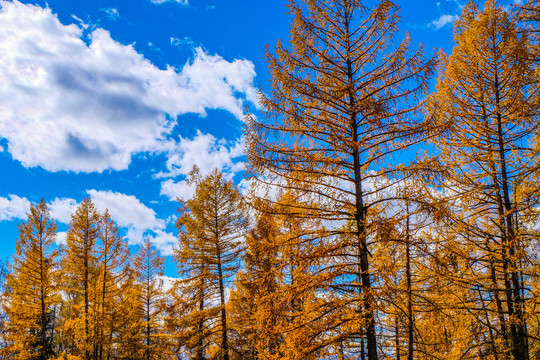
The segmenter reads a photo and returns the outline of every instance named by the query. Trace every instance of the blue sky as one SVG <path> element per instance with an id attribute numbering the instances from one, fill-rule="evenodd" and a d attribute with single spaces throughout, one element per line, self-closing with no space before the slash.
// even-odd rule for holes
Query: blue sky
<path id="1" fill-rule="evenodd" d="M 90 196 L 101 210 L 108 208 L 130 243 L 135 245 L 148 235 L 163 254 L 168 255 L 176 241 L 175 217 L 177 208 L 176 197 L 188 198 L 193 190 L 182 181 L 195 163 L 205 172 L 217 167 L 241 185 L 243 163 L 242 114 L 245 106 L 257 114 L 256 93 L 267 88 L 268 78 L 264 56 L 265 45 L 273 46 L 279 38 L 287 41 L 290 18 L 287 13 L 285 0 L 88 0 L 0 1 L 0 166 L 2 173 L 0 180 L 0 257 L 10 257 L 15 248 L 17 225 L 24 218 L 30 202 L 37 202 L 43 197 L 48 203 L 59 226 L 59 242 L 64 237 L 69 216 L 84 197 Z M 452 23 L 466 1 L 459 0 L 421 1 L 396 1 L 401 7 L 401 31 L 410 31 L 414 47 L 423 42 L 427 56 L 432 56 L 435 48 L 442 48 L 448 53 L 452 47 Z"/>

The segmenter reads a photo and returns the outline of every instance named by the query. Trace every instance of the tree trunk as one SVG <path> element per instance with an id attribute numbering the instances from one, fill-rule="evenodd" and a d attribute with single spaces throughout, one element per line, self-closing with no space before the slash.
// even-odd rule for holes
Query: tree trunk
<path id="1" fill-rule="evenodd" d="M 414 320 L 413 316 L 412 293 L 412 284 L 411 263 L 411 259 L 410 248 L 411 244 L 410 239 L 410 222 L 409 203 L 407 200 L 406 205 L 406 271 L 407 293 L 407 301 L 408 323 L 407 329 L 408 335 L 408 345 L 407 360 L 413 360 L 414 356 Z"/>
<path id="2" fill-rule="evenodd" d="M 224 285 L 223 280 L 222 267 L 220 255 L 218 249 L 218 270 L 219 282 L 221 313 L 222 337 L 222 360 L 229 360 L 228 340 L 227 335 L 227 325 L 225 303 Z"/>

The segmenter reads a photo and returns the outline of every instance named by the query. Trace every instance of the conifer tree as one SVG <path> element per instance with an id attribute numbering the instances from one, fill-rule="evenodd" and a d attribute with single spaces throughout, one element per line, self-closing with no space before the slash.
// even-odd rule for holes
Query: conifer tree
<path id="1" fill-rule="evenodd" d="M 126 276 L 119 299 L 117 303 L 116 310 L 113 314 L 114 318 L 114 325 L 117 336 L 115 355 L 110 358 L 137 360 L 145 360 L 146 350 L 145 344 L 142 338 L 145 332 L 144 307 L 142 304 L 142 286 L 138 281 L 138 277 L 133 268 L 129 267 L 126 272 Z"/>
<path id="2" fill-rule="evenodd" d="M 109 212 L 105 211 L 100 220 L 99 244 L 97 249 L 99 257 L 98 282 L 96 292 L 97 297 L 96 302 L 99 308 L 95 313 L 96 319 L 95 356 L 98 360 L 109 359 L 114 346 L 113 341 L 117 328 L 118 324 L 115 323 L 118 318 L 118 302 L 120 301 L 121 293 L 125 291 L 127 272 L 128 272 L 127 263 L 129 252 L 127 244 L 118 233 L 118 227 L 111 218 Z"/>
<path id="3" fill-rule="evenodd" d="M 176 256 L 184 277 L 181 286 L 194 295 L 195 305 L 190 314 L 197 325 L 193 334 L 196 339 L 197 359 L 204 357 L 203 351 L 205 338 L 209 336 L 219 334 L 219 359 L 229 360 L 229 337 L 226 301 L 226 289 L 236 274 L 239 266 L 239 257 L 241 252 L 240 239 L 247 224 L 247 220 L 243 207 L 241 196 L 232 181 L 226 181 L 221 173 L 216 169 L 202 179 L 196 170 L 191 175 L 191 181 L 196 181 L 196 189 L 193 198 L 183 203 L 177 225 L 179 232 L 179 247 Z M 217 320 L 217 324 L 206 329 L 206 324 L 213 319 Z M 205 311 L 210 306 L 218 311 Z"/>
<path id="4" fill-rule="evenodd" d="M 245 239 L 244 266 L 237 276 L 230 296 L 229 311 L 233 330 L 232 341 L 232 347 L 239 358 L 248 359 L 256 359 L 269 358 L 278 354 L 280 345 L 284 337 L 278 333 L 278 323 L 286 315 L 278 310 L 278 287 L 282 283 L 281 268 L 281 262 L 279 258 L 279 246 L 277 237 L 281 234 L 276 219 L 269 215 L 261 213 L 252 227 L 247 233 Z"/>
<path id="5" fill-rule="evenodd" d="M 97 281 L 99 271 L 98 242 L 100 232 L 101 218 L 92 201 L 87 197 L 80 204 L 71 219 L 67 236 L 67 248 L 63 264 L 64 290 L 67 296 L 66 318 L 62 329 L 69 341 L 67 352 L 86 360 L 90 360 L 94 354 L 95 332 L 94 314 L 100 310 L 96 307 Z"/>
<path id="6" fill-rule="evenodd" d="M 517 28 L 517 19 L 492 0 L 488 0 L 482 12 L 472 1 L 465 7 L 460 20 L 456 22 L 455 40 L 456 45 L 452 53 L 445 61 L 444 68 L 429 106 L 435 132 L 434 141 L 440 151 L 438 160 L 445 175 L 439 184 L 446 194 L 447 236 L 459 245 L 454 248 L 471 249 L 453 254 L 463 273 L 459 280 L 468 301 L 465 305 L 483 326 L 476 331 L 484 338 L 494 340 L 482 342 L 490 348 L 476 347 L 485 356 L 525 360 L 529 359 L 527 327 L 527 292 L 523 282 L 528 278 L 528 262 L 524 255 L 531 238 L 527 229 L 538 218 L 531 209 L 537 206 L 538 150 L 534 143 L 533 135 L 539 127 L 538 106 L 538 81 L 528 36 Z"/>
<path id="7" fill-rule="evenodd" d="M 339 282 L 341 290 L 336 291 L 335 302 L 329 300 L 326 305 L 335 309 L 321 312 L 322 319 L 347 323 L 338 313 L 339 303 L 350 297 L 347 308 L 356 307 L 356 314 L 350 313 L 349 325 L 340 327 L 339 337 L 355 338 L 362 331 L 367 341 L 368 360 L 378 359 L 378 347 L 376 330 L 377 296 L 373 285 L 378 279 L 372 272 L 369 256 L 377 207 L 384 203 L 386 196 L 384 189 L 391 177 L 398 182 L 399 166 L 391 166 L 389 157 L 419 141 L 423 126 L 415 117 L 420 98 L 427 90 L 427 83 L 433 67 L 433 61 L 423 62 L 422 51 L 411 51 L 408 36 L 392 50 L 392 44 L 397 31 L 398 7 L 390 1 L 384 0 L 371 10 L 359 0 L 306 0 L 289 2 L 289 8 L 294 17 L 291 27 L 291 47 L 286 49 L 279 41 L 274 53 L 267 54 L 271 76 L 271 90 L 269 95 L 261 94 L 265 115 L 262 119 L 247 116 L 247 143 L 251 174 L 257 181 L 271 183 L 279 188 L 303 192 L 305 201 L 297 203 L 302 209 L 293 208 L 288 212 L 292 215 L 320 219 L 333 224 L 311 241 L 319 248 L 319 256 L 330 264 L 337 258 L 342 266 L 329 266 L 319 271 L 318 281 L 310 281 L 315 288 L 328 288 L 333 281 Z M 316 332 L 306 324 L 303 329 L 322 339 L 331 332 Z M 304 351 L 317 351 L 320 344 Z M 337 238 L 349 243 L 336 245 Z M 337 229 L 339 223 L 348 225 Z"/>
<path id="8" fill-rule="evenodd" d="M 17 239 L 16 250 L 11 268 L 11 272 L 7 277 L 7 284 L 6 301 L 3 306 L 7 315 L 7 321 L 4 329 L 8 346 L 2 350 L 6 357 L 19 360 L 33 359 L 44 360 L 49 359 L 54 355 L 56 315 L 56 307 L 60 300 L 60 295 L 57 281 L 59 249 L 54 243 L 56 239 L 56 226 L 43 199 L 36 205 L 31 205 L 27 221 L 19 224 L 19 238 Z"/>
<path id="9" fill-rule="evenodd" d="M 160 336 L 162 331 L 161 326 L 161 313 L 163 310 L 163 281 L 160 277 L 164 275 L 163 270 L 164 258 L 159 255 L 158 250 L 153 247 L 149 237 L 144 242 L 140 247 L 133 261 L 134 269 L 140 289 L 140 297 L 138 306 L 142 315 L 142 333 L 140 334 L 144 350 L 143 355 L 140 359 L 151 360 L 162 358 L 163 345 Z"/>

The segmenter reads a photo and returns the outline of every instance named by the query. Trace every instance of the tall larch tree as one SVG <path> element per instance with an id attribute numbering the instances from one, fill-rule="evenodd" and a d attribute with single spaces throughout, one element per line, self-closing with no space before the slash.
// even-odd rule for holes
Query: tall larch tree
<path id="1" fill-rule="evenodd" d="M 94 341 L 94 348 L 95 358 L 99 360 L 109 359 L 114 347 L 113 341 L 118 329 L 119 312 L 118 305 L 121 299 L 121 295 L 127 285 L 129 252 L 127 244 L 124 240 L 118 233 L 118 227 L 111 218 L 107 210 L 102 216 L 100 221 L 99 244 L 97 249 L 99 266 L 98 272 L 97 287 L 95 293 L 98 310 L 94 312 L 96 327 L 96 335 Z"/>
<path id="2" fill-rule="evenodd" d="M 531 295 L 526 284 L 531 277 L 530 264 L 525 254 L 531 243 L 530 225 L 538 220 L 533 210 L 538 204 L 538 147 L 533 139 L 539 128 L 538 97 L 539 90 L 536 65 L 531 54 L 531 46 L 528 36 L 517 28 L 517 19 L 493 0 L 488 0 L 481 11 L 472 1 L 464 8 L 461 18 L 455 25 L 455 46 L 451 55 L 446 59 L 436 90 L 428 105 L 433 122 L 434 141 L 439 151 L 438 160 L 445 175 L 439 184 L 446 197 L 447 221 L 446 236 L 466 251 L 455 251 L 453 255 L 462 275 L 458 282 L 467 289 L 463 304 L 483 325 L 476 331 L 485 338 L 494 340 L 474 349 L 485 358 L 529 360 L 529 341 L 527 333 L 527 317 Z"/>
<path id="3" fill-rule="evenodd" d="M 7 316 L 7 321 L 4 329 L 8 346 L 1 352 L 8 358 L 20 360 L 33 359 L 44 360 L 49 359 L 54 355 L 56 315 L 56 308 L 60 300 L 60 294 L 57 281 L 59 248 L 55 246 L 56 234 L 56 226 L 43 199 L 36 205 L 31 205 L 27 221 L 19 224 L 19 237 L 16 244 L 16 252 L 13 259 L 13 263 L 10 267 L 11 272 L 6 279 L 6 300 L 3 306 Z"/>
<path id="4" fill-rule="evenodd" d="M 63 332 L 67 341 L 67 353 L 77 356 L 85 360 L 90 360 L 95 353 L 94 344 L 95 331 L 94 312 L 99 311 L 96 306 L 97 280 L 99 270 L 98 247 L 98 241 L 100 233 L 101 216 L 88 196 L 80 204 L 71 218 L 67 235 L 67 248 L 63 262 L 63 282 L 67 300 L 66 318 L 63 325 Z"/>
<path id="5" fill-rule="evenodd" d="M 216 169 L 205 177 L 201 179 L 196 170 L 191 176 L 196 185 L 196 189 L 193 198 L 183 203 L 177 225 L 179 232 L 179 248 L 177 252 L 177 259 L 185 278 L 182 286 L 192 289 L 194 294 L 198 294 L 197 298 L 199 307 L 194 312 L 198 315 L 204 314 L 205 307 L 218 304 L 216 313 L 212 316 L 217 316 L 217 324 L 210 332 L 218 335 L 219 352 L 217 356 L 223 360 L 229 360 L 229 337 L 226 298 L 227 287 L 231 284 L 239 268 L 239 257 L 242 250 L 240 240 L 247 225 L 247 220 L 241 195 L 234 185 L 232 181 L 226 181 L 221 173 Z M 204 322 L 210 320 L 200 317 L 198 327 L 197 360 L 201 356 Z"/>
<path id="6" fill-rule="evenodd" d="M 333 301 L 329 300 L 326 305 L 336 307 L 335 311 L 320 310 L 322 319 L 328 319 L 330 328 L 338 329 L 336 337 L 355 339 L 361 332 L 367 341 L 367 359 L 378 359 L 377 324 L 377 274 L 372 273 L 369 256 L 373 243 L 374 216 L 387 196 L 383 187 L 375 185 L 401 181 L 399 171 L 404 167 L 391 165 L 390 157 L 420 140 L 423 127 L 417 116 L 420 100 L 427 91 L 428 80 L 433 70 L 434 61 L 424 62 L 422 50 L 412 51 L 408 34 L 400 44 L 392 45 L 398 31 L 399 7 L 388 0 L 380 1 L 372 10 L 359 0 L 290 0 L 288 9 L 293 16 L 289 49 L 279 41 L 274 52 L 267 55 L 271 77 L 271 88 L 269 94 L 261 93 L 261 102 L 265 111 L 262 117 L 247 116 L 247 144 L 251 175 L 258 184 L 271 183 L 284 191 L 288 188 L 305 194 L 304 209 L 288 213 L 324 220 L 330 224 L 311 242 L 319 247 L 319 256 L 328 264 L 311 283 L 314 289 L 340 286 Z M 348 302 L 350 311 L 348 322 L 336 313 L 342 302 Z M 313 332 L 313 339 L 327 337 L 330 332 Z M 313 352 L 325 344 L 320 344 L 298 351 Z M 314 330 L 305 325 L 306 331 Z"/>
<path id="7" fill-rule="evenodd" d="M 139 249 L 133 260 L 133 264 L 138 284 L 140 288 L 140 297 L 138 306 L 143 320 L 140 337 L 144 350 L 141 359 L 150 360 L 160 359 L 163 355 L 163 345 L 161 320 L 161 314 L 163 310 L 163 298 L 164 294 L 163 289 L 164 259 L 154 247 L 151 242 L 150 238 L 146 238 L 143 244 L 139 246 Z"/>

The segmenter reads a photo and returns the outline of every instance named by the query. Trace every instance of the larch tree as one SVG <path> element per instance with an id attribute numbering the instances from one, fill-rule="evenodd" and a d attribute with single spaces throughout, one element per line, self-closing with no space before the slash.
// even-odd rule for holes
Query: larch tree
<path id="1" fill-rule="evenodd" d="M 283 334 L 280 333 L 279 324 L 285 317 L 285 312 L 280 306 L 278 287 L 283 284 L 282 269 L 283 264 L 280 258 L 280 246 L 278 238 L 280 234 L 279 223 L 274 216 L 259 212 L 256 217 L 255 223 L 251 226 L 245 237 L 245 249 L 243 259 L 243 268 L 238 274 L 231 292 L 229 304 L 231 324 L 233 329 L 232 346 L 240 359 L 265 359 L 274 357 L 279 354 L 280 346 L 283 341 Z"/>
<path id="2" fill-rule="evenodd" d="M 74 214 L 72 214 L 66 239 L 67 245 L 62 271 L 63 271 L 64 288 L 67 298 L 66 318 L 62 328 L 68 343 L 67 352 L 80 357 L 85 360 L 90 360 L 95 353 L 94 345 L 95 333 L 94 313 L 98 310 L 95 303 L 97 291 L 97 279 L 99 271 L 98 244 L 101 222 L 101 216 L 88 196 L 80 204 Z"/>
<path id="3" fill-rule="evenodd" d="M 373 247 L 374 216 L 389 195 L 384 189 L 402 180 L 401 165 L 391 166 L 391 157 L 421 140 L 423 125 L 416 115 L 434 67 L 434 61 L 424 62 L 422 50 L 412 51 L 408 34 L 400 44 L 392 46 L 397 30 L 399 7 L 390 1 L 384 0 L 372 9 L 357 0 L 290 0 L 289 9 L 294 18 L 291 27 L 291 44 L 288 49 L 279 41 L 274 52 L 267 55 L 271 77 L 271 92 L 260 95 L 264 113 L 262 117 L 247 116 L 247 153 L 252 177 L 259 186 L 270 183 L 283 191 L 293 190 L 304 194 L 288 213 L 292 216 L 305 217 L 323 220 L 327 224 L 316 233 L 306 235 L 317 248 L 321 267 L 311 279 L 312 290 L 335 288 L 335 296 L 324 305 L 319 304 L 320 316 L 312 319 L 327 320 L 329 329 L 337 329 L 335 339 L 328 339 L 330 332 L 316 331 L 308 325 L 304 326 L 305 331 L 313 333 L 309 348 L 300 349 L 299 358 L 346 339 L 355 339 L 361 334 L 367 341 L 367 359 L 374 360 L 378 358 L 376 275 L 372 273 L 369 256 Z M 339 310 L 347 308 L 348 315 L 339 315 Z"/>
<path id="4" fill-rule="evenodd" d="M 3 306 L 8 318 L 4 329 L 8 346 L 1 351 L 11 359 L 23 360 L 32 359 L 45 360 L 54 356 L 54 348 L 56 317 L 56 308 L 61 299 L 57 280 L 59 247 L 54 245 L 56 238 L 56 226 L 43 199 L 38 205 L 31 205 L 27 221 L 19 224 L 19 237 L 16 244 L 16 251 L 11 267 L 11 273 L 7 276 L 5 302 Z"/>
<path id="5" fill-rule="evenodd" d="M 242 249 L 240 241 L 247 225 L 247 219 L 241 195 L 234 185 L 232 181 L 226 181 L 221 173 L 216 169 L 202 179 L 196 170 L 191 175 L 191 180 L 197 184 L 193 198 L 184 202 L 180 210 L 180 216 L 177 222 L 179 233 L 179 248 L 176 254 L 177 261 L 181 268 L 184 278 L 180 286 L 193 293 L 196 304 L 192 314 L 197 318 L 196 335 L 197 360 L 204 356 L 202 352 L 206 335 L 218 335 L 219 352 L 217 356 L 223 360 L 229 360 L 229 335 L 226 302 L 226 292 L 239 268 L 239 259 Z M 209 328 L 209 332 L 205 330 L 205 323 L 216 319 L 216 325 Z M 213 307 L 218 311 L 205 313 L 206 307 Z M 206 318 L 205 314 L 214 318 Z"/>
<path id="6" fill-rule="evenodd" d="M 163 357 L 163 342 L 160 336 L 162 332 L 161 321 L 161 314 L 163 310 L 163 279 L 161 278 L 164 274 L 164 258 L 160 256 L 158 250 L 154 248 L 149 238 L 146 238 L 143 244 L 139 246 L 139 249 L 133 261 L 134 270 L 136 274 L 137 281 L 140 288 L 140 297 L 138 306 L 143 320 L 140 337 L 142 341 L 144 350 L 143 355 L 140 359 L 153 360 Z"/>
<path id="7" fill-rule="evenodd" d="M 429 103 L 434 139 L 439 151 L 437 159 L 445 175 L 439 184 L 446 197 L 447 221 L 446 236 L 456 242 L 456 248 L 466 249 L 453 254 L 463 273 L 458 282 L 467 289 L 468 303 L 462 304 L 485 325 L 476 331 L 486 339 L 493 338 L 493 345 L 485 341 L 489 349 L 484 351 L 480 345 L 476 351 L 483 351 L 482 357 L 529 360 L 527 327 L 528 299 L 531 295 L 525 284 L 530 277 L 529 264 L 525 254 L 531 243 L 531 227 L 538 219 L 534 209 L 538 206 L 538 149 L 534 137 L 539 127 L 537 67 L 531 55 L 531 46 L 528 36 L 517 28 L 517 19 L 492 0 L 488 0 L 482 12 L 472 1 L 463 9 L 462 18 L 455 23 L 455 46 L 451 55 L 446 59 L 436 90 Z"/>
<path id="8" fill-rule="evenodd" d="M 113 313 L 114 319 L 115 330 L 117 338 L 114 355 L 110 358 L 140 360 L 145 359 L 146 351 L 144 342 L 142 338 L 145 332 L 144 313 L 144 308 L 141 304 L 142 294 L 142 288 L 138 282 L 138 277 L 135 270 L 130 266 L 126 273 L 126 277 L 123 282 L 123 286 L 117 304 L 117 310 Z"/>
<path id="9" fill-rule="evenodd" d="M 125 289 L 128 272 L 127 263 L 129 252 L 127 244 L 124 240 L 118 233 L 118 227 L 111 218 L 107 210 L 101 217 L 99 237 L 100 241 L 97 250 L 99 264 L 95 303 L 98 304 L 99 309 L 95 312 L 96 334 L 94 341 L 94 348 L 95 358 L 99 360 L 105 359 L 109 359 L 114 346 L 113 341 L 117 329 L 118 311 L 117 305 L 121 298 L 121 294 Z"/>

